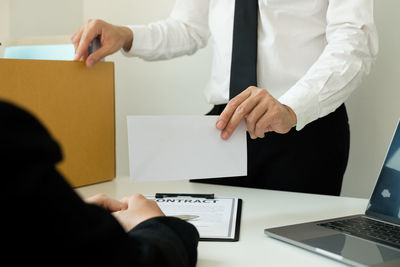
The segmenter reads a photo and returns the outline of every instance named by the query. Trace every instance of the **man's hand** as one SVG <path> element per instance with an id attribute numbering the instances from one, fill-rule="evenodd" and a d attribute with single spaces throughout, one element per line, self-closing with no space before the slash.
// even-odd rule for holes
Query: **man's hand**
<path id="1" fill-rule="evenodd" d="M 161 216 L 165 216 L 161 210 L 155 200 L 150 200 L 139 194 L 134 194 L 136 195 L 129 196 L 122 199 L 121 202 L 127 204 L 127 209 L 118 211 L 113 213 L 117 220 L 119 221 L 126 231 L 130 230 L 138 224 L 148 219 L 155 217 Z"/>
<path id="2" fill-rule="evenodd" d="M 270 95 L 267 90 L 251 86 L 235 97 L 231 99 L 224 110 L 221 114 L 216 124 L 217 128 L 222 131 L 221 138 L 225 140 L 229 139 L 233 132 L 244 118 L 246 121 L 247 129 L 252 139 L 263 138 L 266 132 L 270 132 L 272 131 L 283 134 L 289 132 L 292 127 L 296 125 L 297 121 L 296 115 L 291 108 L 282 104 Z"/>
<path id="3" fill-rule="evenodd" d="M 121 26 L 116 26 L 97 19 L 95 20 L 90 20 L 82 26 L 71 36 L 71 40 L 74 45 L 76 53 L 74 59 L 84 61 L 89 68 L 106 56 L 114 53 L 122 48 L 128 52 L 131 48 L 133 37 L 133 33 L 129 28 Z M 88 56 L 88 48 L 92 40 L 97 37 L 100 37 L 100 42 L 101 48 L 92 54 Z"/>

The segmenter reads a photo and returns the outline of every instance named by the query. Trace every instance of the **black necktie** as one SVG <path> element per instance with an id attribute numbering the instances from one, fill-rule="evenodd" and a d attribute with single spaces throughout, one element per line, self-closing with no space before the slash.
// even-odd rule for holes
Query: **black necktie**
<path id="1" fill-rule="evenodd" d="M 250 86 L 257 86 L 257 46 L 258 14 L 258 0 L 235 0 L 235 7 L 234 21 L 233 34 L 232 59 L 231 67 L 230 88 L 230 100 L 234 97 Z"/>

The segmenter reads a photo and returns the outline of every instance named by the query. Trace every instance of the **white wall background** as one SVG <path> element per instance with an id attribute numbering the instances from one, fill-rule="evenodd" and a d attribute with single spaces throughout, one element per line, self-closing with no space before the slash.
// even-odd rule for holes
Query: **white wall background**
<path id="1" fill-rule="evenodd" d="M 351 146 L 349 164 L 346 172 L 342 189 L 342 195 L 353 196 L 369 197 L 375 184 L 382 163 L 395 127 L 400 116 L 400 18 L 398 14 L 400 10 L 400 1 L 396 0 L 375 0 L 375 19 L 379 34 L 380 50 L 377 61 L 370 75 L 364 80 L 363 84 L 352 96 L 347 102 L 351 129 Z"/>
<path id="2" fill-rule="evenodd" d="M 9 4 L 10 36 L 14 38 L 29 36 L 60 35 L 70 34 L 72 28 L 77 28 L 81 25 L 83 13 L 82 6 L 82 1 L 78 0 L 36 0 L 32 1 L 26 0 L 8 0 Z"/>
<path id="3" fill-rule="evenodd" d="M 0 0 L 0 43 L 4 42 L 5 40 L 9 38 L 10 23 L 9 12 L 9 0 Z M 1 56 L 3 52 L 3 48 L 4 44 L 0 46 L 0 54 Z"/>
<path id="4" fill-rule="evenodd" d="M 342 194 L 346 196 L 369 197 L 374 185 L 395 125 L 400 115 L 400 53 L 399 49 L 400 45 L 400 17 L 396 16 L 400 8 L 400 0 L 375 0 L 375 16 L 380 38 L 380 51 L 378 60 L 370 75 L 347 102 L 351 128 L 351 147 L 349 164 L 344 180 Z M 204 114 L 211 107 L 204 101 L 203 90 L 208 78 L 211 59 L 211 48 L 209 46 L 192 56 L 158 62 L 147 62 L 134 58 L 124 58 L 119 52 L 106 60 L 115 61 L 116 75 L 116 115 L 117 137 L 117 175 L 128 175 L 128 153 L 126 129 L 126 115 L 153 114 Z M 0 42 L 4 39 L 30 36 L 69 35 L 89 18 L 100 18 L 115 24 L 137 24 L 146 23 L 165 18 L 173 6 L 174 0 L 118 0 L 112 2 L 108 0 L 34 0 L 0 0 Z"/>

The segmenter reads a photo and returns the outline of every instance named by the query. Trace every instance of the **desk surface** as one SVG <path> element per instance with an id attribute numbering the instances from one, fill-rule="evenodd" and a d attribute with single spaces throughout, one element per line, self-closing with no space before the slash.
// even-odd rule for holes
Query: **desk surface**
<path id="1" fill-rule="evenodd" d="M 243 204 L 240 237 L 239 242 L 200 242 L 198 250 L 198 267 L 236 267 L 250 266 L 254 267 L 263 266 L 344 266 L 340 263 L 271 238 L 264 235 L 263 230 L 266 228 L 349 215 L 364 212 L 368 201 L 364 199 L 337 197 L 276 191 L 191 183 L 187 181 L 134 183 L 129 182 L 129 177 L 119 177 L 112 181 L 75 189 L 82 197 L 88 197 L 98 193 L 104 193 L 117 199 L 136 193 L 147 195 L 153 195 L 158 192 L 185 193 L 215 193 L 217 197 L 238 197 L 243 199 Z"/>

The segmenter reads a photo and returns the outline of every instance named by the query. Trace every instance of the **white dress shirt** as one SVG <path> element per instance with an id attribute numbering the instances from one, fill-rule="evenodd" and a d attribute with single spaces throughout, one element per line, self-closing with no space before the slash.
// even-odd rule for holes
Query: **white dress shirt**
<path id="1" fill-rule="evenodd" d="M 373 0 L 259 0 L 258 53 L 257 71 L 258 87 L 265 88 L 268 92 L 282 103 L 292 108 L 297 116 L 297 130 L 301 129 L 307 124 L 336 110 L 360 83 L 363 76 L 369 73 L 378 51 L 378 40 L 373 17 Z M 129 26 L 135 35 L 131 50 L 123 53 L 128 56 L 135 56 L 148 60 L 157 60 L 192 54 L 206 45 L 209 39 L 212 41 L 213 53 L 212 70 L 210 80 L 205 89 L 205 95 L 209 104 L 223 104 L 229 102 L 229 92 L 234 6 L 235 0 L 177 0 L 168 19 L 146 25 Z"/>

